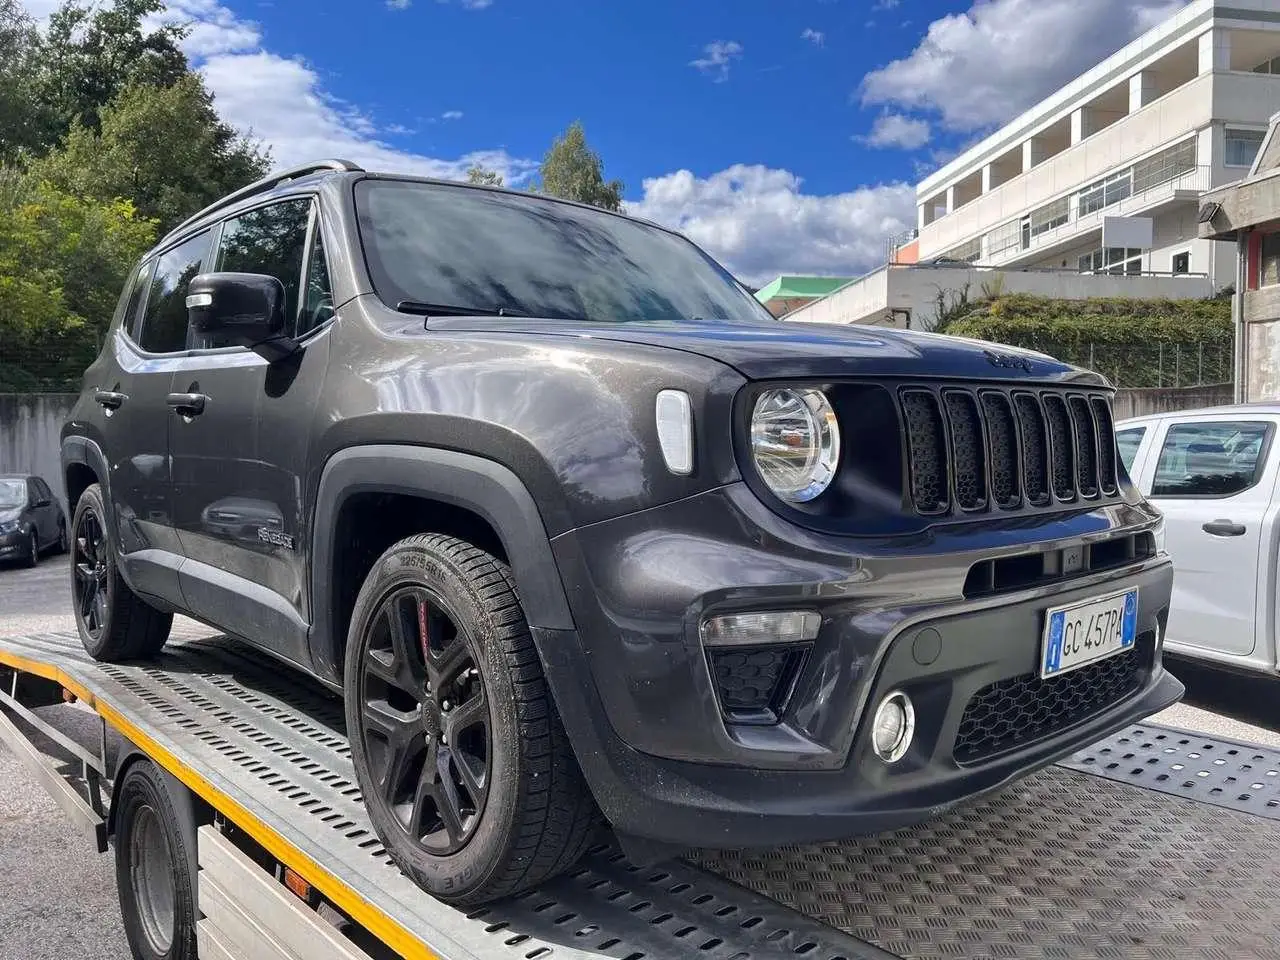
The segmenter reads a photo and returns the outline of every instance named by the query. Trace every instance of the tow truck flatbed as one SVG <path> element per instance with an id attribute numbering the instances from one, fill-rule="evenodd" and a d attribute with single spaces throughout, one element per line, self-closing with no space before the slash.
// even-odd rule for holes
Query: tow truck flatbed
<path id="1" fill-rule="evenodd" d="M 1280 958 L 1280 751 L 1149 725 L 1132 728 L 1068 760 L 915 828 L 838 843 L 760 851 L 692 851 L 686 859 L 642 869 L 630 864 L 605 835 L 576 872 L 515 898 L 464 914 L 429 897 L 396 870 L 371 829 L 351 767 L 340 702 L 334 695 L 228 637 L 173 640 L 154 664 L 117 666 L 89 660 L 73 632 L 0 639 L 0 667 L 11 673 L 0 694 L 0 736 L 102 848 L 111 830 L 107 733 L 113 732 L 179 782 L 215 814 L 198 832 L 201 957 L 506 957 L 516 960 L 601 957 L 640 960 L 697 956 L 708 960 L 996 957 L 1021 958 Z M 28 675 L 58 685 L 102 718 L 101 743 L 36 748 L 58 732 L 46 713 L 23 708 L 21 680 Z M 287 873 L 301 880 L 310 905 L 275 881 Z M 344 921 L 339 927 L 314 919 L 316 901 Z"/>

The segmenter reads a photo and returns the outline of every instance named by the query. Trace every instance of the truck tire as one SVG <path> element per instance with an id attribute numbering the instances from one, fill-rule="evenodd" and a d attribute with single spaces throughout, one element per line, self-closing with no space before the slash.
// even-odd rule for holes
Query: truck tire
<path id="1" fill-rule="evenodd" d="M 382 842 L 401 870 L 428 892 L 451 904 L 474 905 L 523 891 L 569 868 L 582 856 L 600 820 L 548 690 L 508 566 L 480 548 L 451 537 L 427 533 L 396 542 L 374 565 L 357 596 L 345 654 L 346 715 L 354 765 L 372 822 Z"/>
<path id="2" fill-rule="evenodd" d="M 196 894 L 193 887 L 184 832 L 159 770 L 149 760 L 140 760 L 130 765 L 114 794 L 116 879 L 124 929 L 134 960 L 196 960 Z"/>
<path id="3" fill-rule="evenodd" d="M 151 658 L 157 655 L 168 638 L 173 614 L 158 611 L 134 594 L 118 571 L 107 525 L 100 485 L 94 484 L 86 488 L 76 505 L 73 522 L 74 535 L 71 554 L 72 596 L 77 629 L 84 647 L 95 660 L 110 662 Z"/>

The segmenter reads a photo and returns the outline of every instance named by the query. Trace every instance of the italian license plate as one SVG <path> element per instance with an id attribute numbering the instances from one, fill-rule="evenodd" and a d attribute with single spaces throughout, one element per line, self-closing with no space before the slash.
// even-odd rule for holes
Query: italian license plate
<path id="1" fill-rule="evenodd" d="M 1137 589 L 1049 610 L 1044 631 L 1040 672 L 1042 678 L 1064 673 L 1131 648 L 1135 642 L 1137 618 Z"/>

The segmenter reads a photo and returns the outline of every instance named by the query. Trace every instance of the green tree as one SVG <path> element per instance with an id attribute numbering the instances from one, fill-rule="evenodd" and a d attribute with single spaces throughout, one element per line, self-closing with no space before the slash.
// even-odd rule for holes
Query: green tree
<path id="1" fill-rule="evenodd" d="M 80 122 L 73 125 L 62 147 L 32 165 L 33 175 L 71 194 L 106 200 L 121 197 L 132 199 L 141 215 L 158 221 L 164 231 L 217 198 L 266 174 L 270 157 L 254 142 L 238 134 L 218 117 L 210 96 L 198 75 L 188 73 L 167 88 L 135 84 L 101 110 L 101 130 L 97 132 Z"/>
<path id="2" fill-rule="evenodd" d="M 618 180 L 605 182 L 603 178 L 603 166 L 600 156 L 589 147 L 581 121 L 575 121 L 562 136 L 556 138 L 540 165 L 540 181 L 533 189 L 543 193 L 594 205 L 612 211 L 621 211 L 623 184 Z"/>
<path id="3" fill-rule="evenodd" d="M 45 103 L 40 86 L 41 42 L 39 34 L 19 0 L 0 0 L 0 164 L 15 163 L 23 153 L 41 151 L 51 142 L 56 126 L 52 109 Z"/>
<path id="4" fill-rule="evenodd" d="M 153 28 L 144 21 L 164 12 L 164 0 L 116 0 L 108 5 L 69 0 L 51 16 L 41 50 L 42 69 L 41 86 L 42 101 L 50 105 L 60 125 L 59 136 L 77 124 L 95 131 L 99 128 L 102 110 L 129 86 L 146 85 L 164 88 L 175 84 L 189 74 L 189 63 L 179 47 L 187 28 L 173 23 Z"/>
<path id="5" fill-rule="evenodd" d="M 479 164 L 475 164 L 467 170 L 467 181 L 472 184 L 500 187 L 504 185 L 504 178 L 499 172 L 485 167 Z"/>
<path id="6" fill-rule="evenodd" d="M 73 386 L 98 349 L 128 271 L 155 239 L 156 223 L 141 217 L 131 203 L 125 200 L 97 201 L 69 195 L 48 184 L 24 180 L 22 189 L 0 198 L 0 390 L 63 389 Z M 0 169 L 0 182 L 12 180 Z"/>

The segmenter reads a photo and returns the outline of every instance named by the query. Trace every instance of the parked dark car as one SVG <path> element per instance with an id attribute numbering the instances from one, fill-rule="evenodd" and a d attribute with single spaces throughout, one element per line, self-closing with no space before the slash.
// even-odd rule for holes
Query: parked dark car
<path id="1" fill-rule="evenodd" d="M 84 646 L 104 661 L 155 656 L 179 611 L 242 638 L 343 693 L 355 772 L 378 835 L 400 867 L 438 897 L 467 905 L 523 890 L 574 865 L 602 816 L 641 864 L 693 845 L 739 847 L 819 840 L 910 825 L 1039 768 L 1177 700 L 1183 689 L 1160 662 L 1172 577 L 1159 519 L 1118 463 L 1106 380 L 1039 354 L 909 331 L 778 322 L 722 268 L 680 235 L 639 220 L 539 195 L 366 172 L 337 160 L 287 172 L 235 193 L 172 231 L 134 270 L 62 439 L 66 486 L 74 506 L 75 606 Z"/>
<path id="2" fill-rule="evenodd" d="M 42 552 L 53 550 L 64 553 L 67 548 L 67 525 L 65 512 L 45 481 L 41 477 L 17 474 L 0 474 L 0 561 L 22 560 L 29 566 L 37 566 Z"/>

